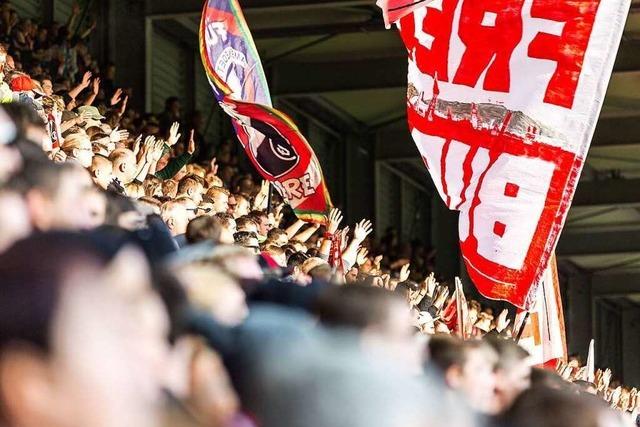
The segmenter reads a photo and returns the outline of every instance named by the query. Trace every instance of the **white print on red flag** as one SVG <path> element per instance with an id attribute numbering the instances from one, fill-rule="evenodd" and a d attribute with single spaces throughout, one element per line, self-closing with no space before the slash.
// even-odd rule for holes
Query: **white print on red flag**
<path id="1" fill-rule="evenodd" d="M 567 357 L 564 317 L 558 280 L 556 263 L 554 256 L 545 271 L 541 283 L 537 288 L 536 302 L 528 318 L 521 337 L 518 343 L 529 352 L 531 364 L 537 366 L 547 366 L 553 368 L 558 360 L 566 361 Z M 514 330 L 519 331 L 524 320 L 526 312 L 522 311 L 517 314 Z"/>
<path id="2" fill-rule="evenodd" d="M 397 24 L 409 54 L 408 120 L 411 133 L 440 194 L 449 208 L 460 211 L 459 231 L 462 253 L 469 275 L 481 293 L 489 298 L 506 300 L 522 308 L 530 308 L 536 295 L 532 290 L 540 280 L 556 245 L 584 163 L 610 77 L 631 0 L 436 0 L 398 20 Z"/>

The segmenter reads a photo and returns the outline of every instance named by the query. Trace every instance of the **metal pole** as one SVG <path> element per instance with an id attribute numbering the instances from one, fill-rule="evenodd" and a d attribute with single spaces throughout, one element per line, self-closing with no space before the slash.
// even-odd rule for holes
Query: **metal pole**
<path id="1" fill-rule="evenodd" d="M 272 209 L 272 203 L 273 189 L 273 185 L 270 181 L 269 186 L 267 204 L 267 214 L 270 214 Z"/>
<path id="2" fill-rule="evenodd" d="M 530 312 L 527 312 L 524 318 L 517 335 L 516 338 L 516 343 L 520 343 L 519 342 L 524 331 L 525 327 L 530 315 Z"/>

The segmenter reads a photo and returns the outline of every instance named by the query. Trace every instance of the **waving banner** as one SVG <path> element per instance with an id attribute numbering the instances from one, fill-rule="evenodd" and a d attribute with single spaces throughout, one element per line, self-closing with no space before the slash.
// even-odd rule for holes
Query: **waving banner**
<path id="1" fill-rule="evenodd" d="M 410 131 L 441 196 L 449 208 L 460 211 L 459 230 L 461 249 L 470 276 L 481 293 L 489 298 L 506 300 L 520 307 L 529 308 L 535 298 L 534 288 L 541 279 L 562 229 L 587 153 L 610 77 L 630 4 L 629 0 L 436 0 L 403 16 L 397 23 L 409 56 L 407 107 Z"/>
<path id="2" fill-rule="evenodd" d="M 272 107 L 269 90 L 259 56 L 237 0 L 207 0 L 203 11 L 200 28 L 200 52 L 205 70 L 219 104 L 231 118 L 239 140 L 252 163 L 264 178 L 270 181 L 292 207 L 299 218 L 306 221 L 323 223 L 332 205 L 317 157 L 308 143 L 288 116 Z"/>

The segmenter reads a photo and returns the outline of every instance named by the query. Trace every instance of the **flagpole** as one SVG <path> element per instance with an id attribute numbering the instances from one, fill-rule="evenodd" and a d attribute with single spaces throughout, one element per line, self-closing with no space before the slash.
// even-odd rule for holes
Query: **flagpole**
<path id="1" fill-rule="evenodd" d="M 522 335 L 523 335 L 525 327 L 530 315 L 530 313 L 531 312 L 527 311 L 524 318 L 516 337 L 516 343 L 519 343 L 520 340 Z"/>
<path id="2" fill-rule="evenodd" d="M 267 214 L 270 214 L 272 209 L 271 203 L 272 201 L 273 189 L 273 185 L 270 181 L 269 184 L 268 194 L 267 201 Z"/>

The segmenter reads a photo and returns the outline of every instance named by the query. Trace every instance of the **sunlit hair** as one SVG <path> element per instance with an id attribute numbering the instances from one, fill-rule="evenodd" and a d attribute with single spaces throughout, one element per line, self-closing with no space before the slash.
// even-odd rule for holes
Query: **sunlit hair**
<path id="1" fill-rule="evenodd" d="M 135 157 L 132 151 L 128 149 L 124 148 L 120 148 L 115 150 L 110 154 L 109 158 L 114 164 L 122 162 L 127 160 L 131 160 L 135 162 Z"/>
<path id="2" fill-rule="evenodd" d="M 215 198 L 215 196 L 219 194 L 223 194 L 229 196 L 230 192 L 225 188 L 221 187 L 214 186 L 216 187 L 212 187 L 207 191 L 206 195 L 211 198 Z"/>
<path id="3" fill-rule="evenodd" d="M 86 133 L 82 130 L 78 129 L 65 137 L 63 143 L 62 148 L 65 153 L 69 154 L 75 149 L 86 149 L 91 148 L 91 143 Z"/>
<path id="4" fill-rule="evenodd" d="M 164 195 L 164 196 L 172 198 L 176 196 L 177 192 L 178 184 L 175 180 L 165 180 L 162 184 L 162 191 Z"/>
<path id="5" fill-rule="evenodd" d="M 145 196 L 145 192 L 144 187 L 141 183 L 137 182 L 133 182 L 128 184 L 125 186 L 125 191 L 127 195 L 131 198 L 136 199 L 138 199 Z"/>
<path id="6" fill-rule="evenodd" d="M 143 184 L 145 191 L 145 195 L 149 197 L 161 196 L 163 195 L 162 188 L 162 182 L 159 178 L 152 176 L 146 178 Z"/>
<path id="7" fill-rule="evenodd" d="M 199 187 L 204 188 L 204 180 L 198 176 L 193 174 L 190 174 L 181 179 L 179 183 L 177 191 L 179 195 L 186 195 L 190 189 Z"/>
<path id="8" fill-rule="evenodd" d="M 191 174 L 204 178 L 206 174 L 206 169 L 199 165 L 195 164 L 188 164 L 186 168 L 188 174 Z"/>

